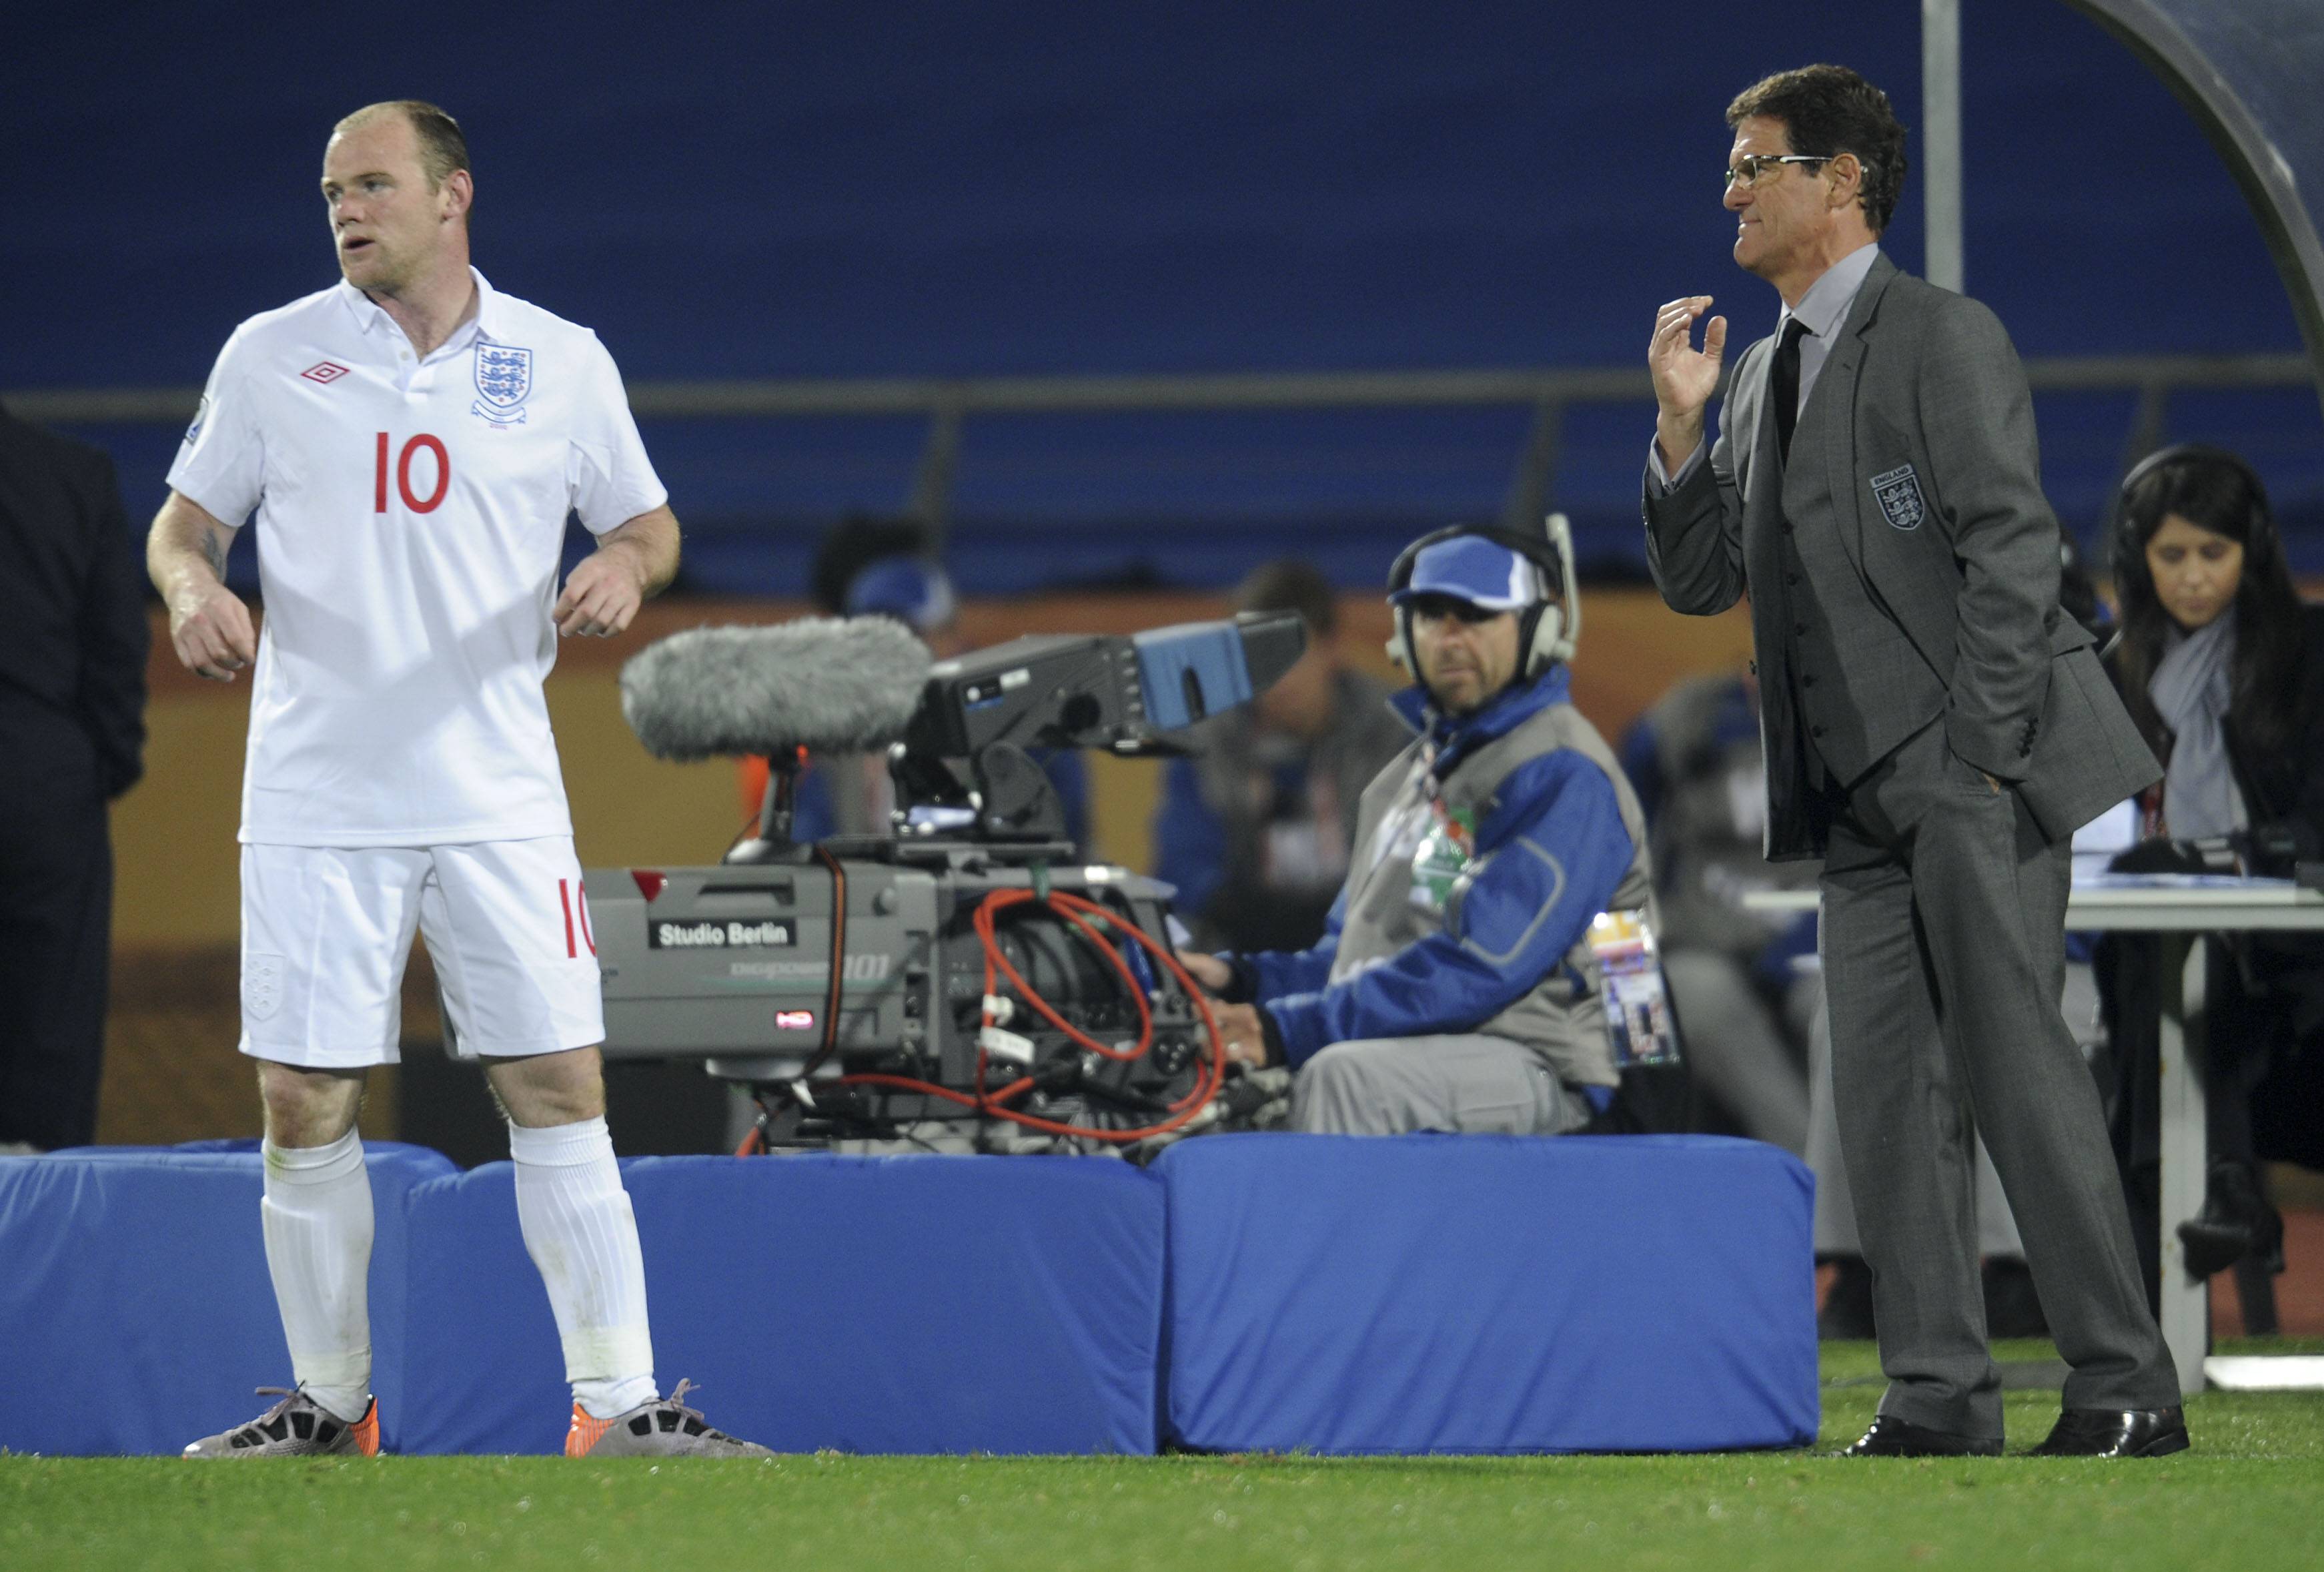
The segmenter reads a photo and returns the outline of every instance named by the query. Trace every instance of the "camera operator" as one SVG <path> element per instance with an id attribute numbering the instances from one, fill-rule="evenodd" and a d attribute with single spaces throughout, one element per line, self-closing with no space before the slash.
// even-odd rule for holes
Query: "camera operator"
<path id="1" fill-rule="evenodd" d="M 1569 702 L 1568 569 L 1546 544 L 1491 530 L 1452 529 L 1406 548 L 1389 577 L 1398 630 L 1392 652 L 1420 680 L 1391 701 L 1419 735 L 1370 783 L 1362 797 L 1352 864 L 1320 943 L 1306 951 L 1183 956 L 1197 980 L 1225 1002 L 1218 1016 L 1231 1057 L 1250 1066 L 1284 1064 L 1294 1072 L 1290 1126 L 1314 1133 L 1386 1134 L 1414 1131 L 1554 1134 L 1578 1130 L 1607 1105 L 1618 1083 L 1589 925 L 1600 911 L 1650 908 L 1652 884 L 1643 821 L 1634 795 L 1602 738 Z"/>

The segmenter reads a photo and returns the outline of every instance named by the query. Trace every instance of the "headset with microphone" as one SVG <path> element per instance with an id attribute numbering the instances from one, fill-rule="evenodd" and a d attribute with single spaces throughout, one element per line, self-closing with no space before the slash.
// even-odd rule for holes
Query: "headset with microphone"
<path id="1" fill-rule="evenodd" d="M 1457 525 L 1433 532 L 1406 546 L 1391 565 L 1387 587 L 1391 598 L 1409 587 L 1420 553 L 1437 543 L 1467 536 L 1480 537 L 1515 552 L 1535 566 L 1545 597 L 1519 612 L 1519 674 L 1526 680 L 1538 675 L 1554 662 L 1572 659 L 1581 625 L 1581 610 L 1574 579 L 1572 540 L 1569 520 L 1562 512 L 1547 514 L 1540 537 L 1491 526 Z M 1390 660 L 1409 674 L 1419 676 L 1419 665 L 1412 636 L 1412 613 L 1408 604 L 1396 604 L 1396 631 L 1386 647 Z M 1547 599 L 1552 593 L 1562 598 L 1562 606 Z"/>

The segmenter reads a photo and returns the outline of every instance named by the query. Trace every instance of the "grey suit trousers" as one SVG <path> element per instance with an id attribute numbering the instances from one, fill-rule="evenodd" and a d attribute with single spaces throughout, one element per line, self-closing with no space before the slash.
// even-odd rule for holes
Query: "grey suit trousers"
<path id="1" fill-rule="evenodd" d="M 1809 1095 L 1804 1159 L 1817 1179 L 1812 1237 L 1817 1259 L 1842 1256 L 1861 1258 L 1864 1253 L 1845 1160 L 1840 1149 L 1831 1079 L 1831 1037 L 1828 1013 L 1820 1007 L 1809 1034 Z M 1973 1197 L 1977 1214 L 1980 1256 L 2024 1259 L 2024 1244 L 1989 1154 L 1981 1140 L 1975 1142 Z"/>
<path id="2" fill-rule="evenodd" d="M 1916 734 L 1849 789 L 1835 812 L 1822 881 L 1822 943 L 1840 1138 L 1873 1285 L 1887 1390 L 1881 1410 L 1913 1423 L 1979 1438 L 2001 1436 L 2000 1381 L 1985 1340 L 1967 1109 L 1972 1111 L 2024 1236 L 2025 1257 L 2061 1354 L 2071 1367 L 2062 1400 L 2067 1408 L 2158 1409 L 2180 1402 L 2177 1376 L 2147 1306 L 2095 1086 L 2060 1012 L 2070 846 L 2047 842 L 2021 800 L 1952 754 L 1941 722 Z"/>

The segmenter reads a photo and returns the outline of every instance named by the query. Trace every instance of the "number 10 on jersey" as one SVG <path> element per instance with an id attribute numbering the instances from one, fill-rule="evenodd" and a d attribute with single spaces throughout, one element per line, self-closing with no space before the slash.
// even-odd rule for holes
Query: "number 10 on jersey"
<path id="1" fill-rule="evenodd" d="M 429 513 L 441 504 L 449 490 L 450 466 L 446 447 L 437 436 L 422 433 L 404 441 L 392 467 L 395 490 L 404 506 L 417 513 Z M 390 434 L 384 431 L 375 434 L 374 513 L 383 514 L 388 511 L 392 440 Z M 432 455 L 434 465 L 434 487 L 424 497 L 415 492 L 411 485 L 414 454 L 424 451 Z"/>

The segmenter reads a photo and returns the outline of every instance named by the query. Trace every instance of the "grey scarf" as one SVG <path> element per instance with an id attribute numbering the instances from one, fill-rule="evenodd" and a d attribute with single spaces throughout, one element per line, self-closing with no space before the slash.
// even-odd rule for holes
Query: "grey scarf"
<path id="1" fill-rule="evenodd" d="M 2163 817 L 2172 838 L 2184 840 L 2219 837 L 2246 828 L 2248 812 L 2232 772 L 2223 730 L 2231 698 L 2230 668 L 2236 643 L 2235 609 L 2231 604 L 2218 618 L 2190 635 L 2172 629 L 2167 636 L 2165 652 L 2150 682 L 2149 696 L 2159 716 L 2174 738 L 2164 778 Z"/>

